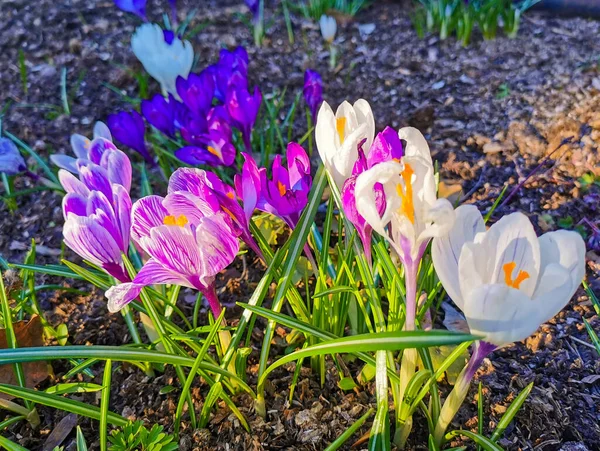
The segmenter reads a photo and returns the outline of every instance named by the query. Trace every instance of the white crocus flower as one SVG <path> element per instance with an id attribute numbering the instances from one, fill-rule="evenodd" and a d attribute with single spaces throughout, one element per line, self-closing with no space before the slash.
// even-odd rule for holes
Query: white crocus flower
<path id="1" fill-rule="evenodd" d="M 399 138 L 405 141 L 404 155 L 400 162 L 390 161 L 377 164 L 357 177 L 355 192 L 357 210 L 375 231 L 390 241 L 404 265 L 416 271 L 416 267 L 429 241 L 433 237 L 444 235 L 453 226 L 455 214 L 451 203 L 446 199 L 437 199 L 434 169 L 428 145 L 422 134 L 416 128 L 408 127 L 399 130 Z M 382 184 L 385 193 L 386 205 L 384 213 L 380 216 L 377 208 L 375 188 L 376 184 Z"/>
<path id="2" fill-rule="evenodd" d="M 164 33 L 173 33 L 169 31 L 165 32 L 158 24 L 146 23 L 137 28 L 132 38 L 131 43 L 133 52 L 149 74 L 160 83 L 163 95 L 171 94 L 178 99 L 175 82 L 178 76 L 187 78 L 192 67 L 194 58 L 193 48 L 189 41 L 179 39 L 174 33 L 168 40 Z"/>
<path id="3" fill-rule="evenodd" d="M 483 219 L 476 207 L 465 205 L 456 209 L 456 222 L 447 235 L 433 239 L 432 256 L 436 272 L 450 297 L 465 315 L 472 334 L 483 336 L 484 341 L 499 347 L 527 338 L 542 324 L 554 316 L 568 303 L 580 284 L 585 274 L 585 243 L 578 233 L 565 230 L 547 233 L 538 238 L 528 218 L 523 213 L 514 213 L 504 217 L 486 231 Z"/>
<path id="4" fill-rule="evenodd" d="M 318 151 L 322 161 L 341 192 L 345 180 L 351 176 L 353 167 L 358 157 L 358 144 L 366 138 L 363 148 L 368 151 L 374 139 L 375 127 L 374 117 L 369 103 L 363 99 L 359 99 L 352 105 L 346 101 L 339 105 L 335 114 L 327 102 L 323 102 L 318 114 L 315 130 L 315 138 Z"/>
<path id="5" fill-rule="evenodd" d="M 337 26 L 336 19 L 333 17 L 323 14 L 320 18 L 319 23 L 322 36 L 325 41 L 331 44 L 335 38 L 337 30 Z"/>

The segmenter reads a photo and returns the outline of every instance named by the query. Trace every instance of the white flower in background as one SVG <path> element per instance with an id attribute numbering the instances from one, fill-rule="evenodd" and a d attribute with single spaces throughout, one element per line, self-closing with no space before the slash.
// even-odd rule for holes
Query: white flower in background
<path id="1" fill-rule="evenodd" d="M 451 299 L 465 314 L 471 333 L 483 336 L 484 341 L 499 347 L 527 338 L 542 324 L 554 316 L 569 302 L 583 279 L 585 272 L 585 243 L 578 233 L 564 230 L 547 233 L 538 238 L 528 218 L 523 213 L 514 213 L 504 217 L 486 231 L 483 219 L 476 207 L 465 205 L 456 209 L 456 222 L 447 235 L 433 239 L 432 256 L 436 272 Z"/>
<path id="2" fill-rule="evenodd" d="M 160 83 L 164 95 L 171 94 L 179 100 L 175 84 L 177 77 L 181 76 L 187 79 L 192 67 L 194 58 L 193 48 L 189 41 L 182 41 L 171 30 L 164 30 L 157 24 L 146 23 L 137 28 L 132 38 L 131 43 L 133 52 L 149 74 Z"/>
<path id="3" fill-rule="evenodd" d="M 374 138 L 375 128 L 374 117 L 369 103 L 363 99 L 359 99 L 352 105 L 346 101 L 339 105 L 335 114 L 327 102 L 323 102 L 318 114 L 315 129 L 315 139 L 319 154 L 327 170 L 332 176 L 337 186 L 341 190 L 345 180 L 351 176 L 353 167 L 358 157 L 358 145 L 362 140 L 367 139 L 363 147 L 367 154 Z"/>
<path id="4" fill-rule="evenodd" d="M 335 37 L 337 30 L 337 24 L 335 18 L 324 14 L 321 17 L 319 23 L 322 36 L 324 40 L 330 44 L 332 43 Z"/>
<path id="5" fill-rule="evenodd" d="M 401 161 L 390 161 L 377 164 L 357 177 L 355 192 L 357 210 L 374 230 L 389 241 L 405 266 L 415 272 L 417 266 L 430 239 L 447 233 L 453 225 L 455 216 L 452 204 L 446 198 L 437 199 L 434 169 L 428 145 L 422 134 L 415 128 L 407 127 L 399 130 L 398 136 L 407 143 Z M 382 184 L 385 193 L 386 207 L 382 215 L 378 212 L 375 187 Z"/>

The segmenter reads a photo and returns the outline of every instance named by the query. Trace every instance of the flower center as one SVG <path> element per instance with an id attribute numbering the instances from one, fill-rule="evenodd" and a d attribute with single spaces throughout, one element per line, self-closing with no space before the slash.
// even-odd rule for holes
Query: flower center
<path id="1" fill-rule="evenodd" d="M 183 215 L 178 215 L 180 216 L 176 217 L 173 215 L 168 215 L 164 217 L 163 222 L 164 225 L 180 226 L 181 227 L 185 226 L 188 222 L 187 216 Z"/>
<path id="2" fill-rule="evenodd" d="M 415 223 L 415 213 L 413 200 L 412 177 L 414 173 L 413 169 L 409 164 L 405 164 L 403 171 L 401 172 L 401 176 L 404 182 L 404 189 L 400 183 L 396 187 L 398 195 L 402 199 L 402 204 L 400 208 L 400 213 L 405 215 L 411 223 Z"/>
<path id="3" fill-rule="evenodd" d="M 343 144 L 345 137 L 345 133 L 346 119 L 345 117 L 341 117 L 336 119 L 336 129 L 340 139 L 340 144 Z"/>
<path id="4" fill-rule="evenodd" d="M 233 191 L 230 191 L 226 193 L 226 196 L 230 199 L 235 199 L 235 195 Z"/>
<path id="5" fill-rule="evenodd" d="M 284 196 L 287 190 L 284 184 L 280 181 L 278 181 L 277 184 L 278 190 L 280 195 L 283 196 Z"/>
<path id="6" fill-rule="evenodd" d="M 221 158 L 220 154 L 219 153 L 215 148 L 211 146 L 207 146 L 207 148 L 208 152 L 215 156 L 218 156 L 216 157 Z"/>
<path id="7" fill-rule="evenodd" d="M 521 270 L 518 273 L 515 279 L 512 278 L 512 275 L 517 266 L 515 262 L 513 261 L 504 264 L 503 269 L 505 277 L 505 284 L 510 287 L 517 289 L 519 289 L 520 284 L 524 281 L 530 277 L 529 273 L 525 271 Z"/>

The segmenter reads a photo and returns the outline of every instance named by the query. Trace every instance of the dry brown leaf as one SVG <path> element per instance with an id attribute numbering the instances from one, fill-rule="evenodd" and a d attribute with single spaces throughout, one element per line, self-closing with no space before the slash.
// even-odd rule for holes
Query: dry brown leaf
<path id="1" fill-rule="evenodd" d="M 44 345 L 43 336 L 43 328 L 39 316 L 35 315 L 28 321 L 20 321 L 13 323 L 16 339 L 19 347 L 36 347 Z M 23 364 L 27 388 L 33 388 L 48 377 L 48 366 L 46 362 L 29 362 Z M 18 385 L 12 364 L 0 365 L 0 383 Z M 0 328 L 0 349 L 8 349 L 5 330 Z M 9 400 L 14 397 L 0 393 L 0 398 Z"/>

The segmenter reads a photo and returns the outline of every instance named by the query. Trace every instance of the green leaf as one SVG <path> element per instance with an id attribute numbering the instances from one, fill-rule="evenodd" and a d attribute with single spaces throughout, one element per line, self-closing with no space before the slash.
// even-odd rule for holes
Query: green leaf
<path id="1" fill-rule="evenodd" d="M 68 383 L 58 384 L 54 386 L 48 388 L 44 391 L 49 394 L 59 395 L 75 393 L 92 392 L 96 392 L 102 390 L 102 386 L 97 384 L 81 382 L 82 383 Z"/>
<path id="2" fill-rule="evenodd" d="M 164 395 L 172 392 L 177 389 L 174 386 L 170 385 L 162 387 L 159 391 L 159 394 Z"/>
<path id="3" fill-rule="evenodd" d="M 102 386 L 103 385 L 100 403 L 100 424 L 99 428 L 100 440 L 100 447 L 101 451 L 107 451 L 107 431 L 110 396 L 110 390 L 112 371 L 112 361 L 108 359 L 105 364 Z"/>
<path id="4" fill-rule="evenodd" d="M 338 383 L 339 388 L 345 391 L 353 390 L 353 389 L 357 387 L 357 385 L 352 378 L 353 377 L 343 377 Z"/>
<path id="5" fill-rule="evenodd" d="M 29 451 L 25 448 L 21 446 L 2 436 L 0 436 L 0 446 L 9 451 Z"/>
<path id="6" fill-rule="evenodd" d="M 0 393 L 3 393 L 39 404 L 98 420 L 100 420 L 100 408 L 81 402 L 69 399 L 61 396 L 53 395 L 31 389 L 18 387 L 5 384 L 0 384 Z M 107 412 L 107 421 L 116 426 L 122 426 L 127 424 L 127 420 L 119 415 L 112 412 Z"/>
<path id="7" fill-rule="evenodd" d="M 472 440 L 477 444 L 487 451 L 504 451 L 501 447 L 486 437 L 470 431 L 466 430 L 456 430 L 446 434 L 445 439 L 448 440 L 458 436 L 464 436 Z"/>
<path id="8" fill-rule="evenodd" d="M 81 426 L 77 426 L 76 442 L 77 446 L 77 451 L 88 451 L 87 445 L 85 439 L 85 438 L 80 427 Z"/>
<path id="9" fill-rule="evenodd" d="M 495 442 L 501 438 L 504 432 L 520 409 L 532 390 L 534 383 L 530 382 L 513 401 L 500 420 L 494 432 L 490 438 L 491 442 Z"/>
<path id="10" fill-rule="evenodd" d="M 352 435 L 358 431 L 358 430 L 375 411 L 373 408 L 371 408 L 362 416 L 345 431 L 333 442 L 324 450 L 327 451 L 335 451 L 341 447 Z"/>

